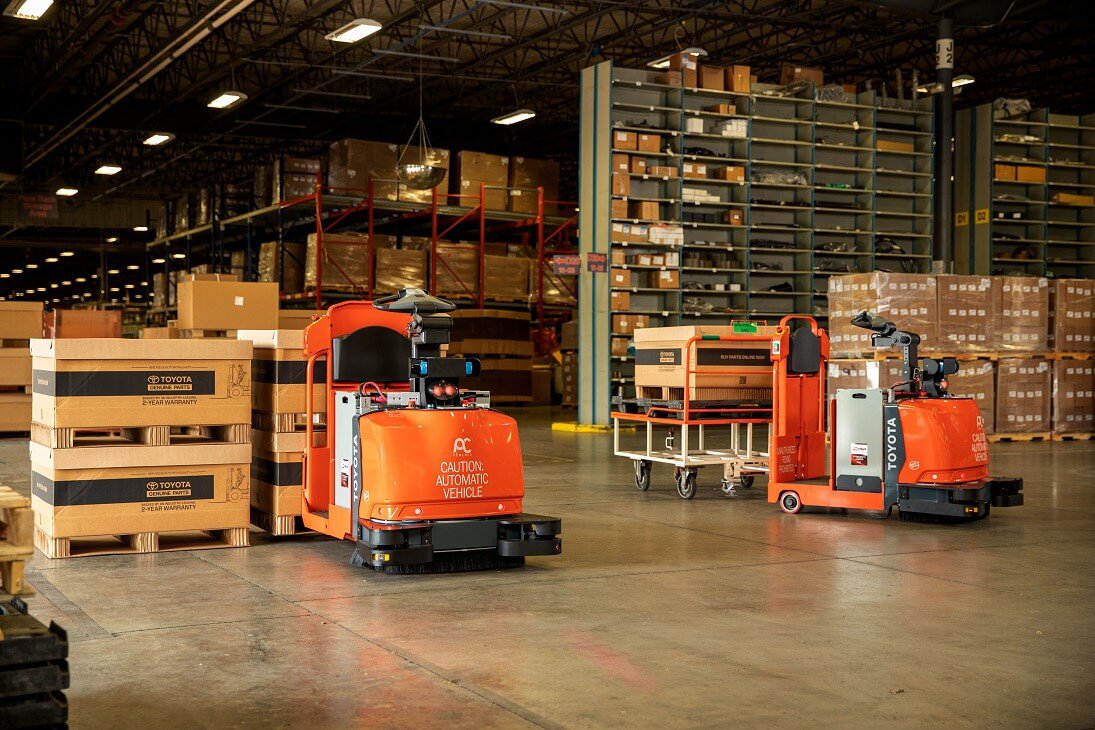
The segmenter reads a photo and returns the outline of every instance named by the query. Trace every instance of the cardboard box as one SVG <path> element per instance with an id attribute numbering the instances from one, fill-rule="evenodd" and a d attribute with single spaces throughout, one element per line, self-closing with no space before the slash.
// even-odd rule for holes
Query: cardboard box
<path id="1" fill-rule="evenodd" d="M 996 349 L 999 338 L 996 304 L 999 298 L 999 280 L 986 276 L 940 275 L 936 278 L 938 303 L 938 337 L 935 344 L 929 348 L 942 352 L 988 352 Z"/>
<path id="2" fill-rule="evenodd" d="M 745 168 L 740 166 L 726 166 L 714 170 L 712 177 L 717 179 L 735 182 L 745 182 Z"/>
<path id="3" fill-rule="evenodd" d="M 720 340 L 700 340 L 690 348 L 687 344 L 690 338 L 705 335 L 733 335 L 733 327 L 705 325 L 645 328 L 635 330 L 635 387 L 670 387 L 669 398 L 684 398 L 686 390 L 688 399 L 711 400 L 729 400 L 758 403 L 770 403 L 772 399 L 772 364 L 770 342 L 751 340 L 726 341 Z M 756 335 L 774 335 L 776 327 L 758 326 Z M 699 373 L 693 372 L 686 383 L 686 358 L 693 370 L 700 369 Z"/>
<path id="4" fill-rule="evenodd" d="M 1022 182 L 1027 182 L 1042 183 L 1046 181 L 1046 168 L 1027 165 L 1016 165 L 1015 169 L 1016 173 L 1016 180 Z"/>
<path id="5" fill-rule="evenodd" d="M 611 340 L 611 356 L 618 357 L 627 357 L 631 341 L 625 337 L 613 337 Z"/>
<path id="6" fill-rule="evenodd" d="M 475 200 L 480 197 L 481 185 L 487 186 L 483 192 L 486 208 L 492 210 L 506 210 L 508 203 L 507 187 L 509 182 L 509 171 L 510 161 L 508 157 L 479 152 L 463 150 L 456 154 L 455 178 L 458 182 L 457 192 L 464 197 L 451 203 L 465 206 L 473 206 L 479 203 Z"/>
<path id="7" fill-rule="evenodd" d="M 639 133 L 637 139 L 637 150 L 641 152 L 661 152 L 661 136 L 657 134 L 643 133 Z"/>
<path id="8" fill-rule="evenodd" d="M 612 291 L 610 294 L 610 310 L 617 311 L 626 312 L 630 309 L 631 303 L 631 293 L 624 291 Z"/>
<path id="9" fill-rule="evenodd" d="M 700 87 L 704 89 L 721 91 L 724 90 L 724 77 L 726 69 L 719 67 L 704 65 L 699 65 L 699 77 Z"/>
<path id="10" fill-rule="evenodd" d="M 738 93 L 750 93 L 751 89 L 751 67 L 746 65 L 733 65 L 725 68 L 725 72 L 724 85 L 726 90 Z M 733 112 L 724 112 L 727 113 L 735 113 Z"/>
<path id="11" fill-rule="evenodd" d="M 0 433 L 23 432 L 29 431 L 31 427 L 32 395 L 28 393 L 22 393 L 0 392 Z"/>
<path id="12" fill-rule="evenodd" d="M 368 292 L 370 275 L 369 240 L 367 234 L 343 233 L 325 233 L 323 237 L 322 256 L 322 286 L 324 290 Z M 304 258 L 304 289 L 314 289 L 317 285 L 317 234 L 313 233 L 307 236 Z"/>
<path id="13" fill-rule="evenodd" d="M 628 173 L 613 172 L 612 175 L 612 194 L 625 197 L 630 195 L 631 191 L 631 179 Z"/>
<path id="14" fill-rule="evenodd" d="M 645 174 L 647 171 L 647 165 L 645 157 L 633 156 L 630 160 L 630 167 L 629 172 L 633 174 Z"/>
<path id="15" fill-rule="evenodd" d="M 1051 290 L 1052 298 L 1050 332 L 1052 349 L 1062 352 L 1095 352 L 1095 281 L 1088 279 L 1056 279 Z"/>
<path id="16" fill-rule="evenodd" d="M 33 421 L 50 428 L 222 425 L 251 423 L 251 342 L 213 338 L 160 340 L 104 339 L 32 340 L 31 349 L 33 372 Z"/>
<path id="17" fill-rule="evenodd" d="M 246 527 L 249 522 L 249 475 L 250 445 L 242 444 L 210 449 L 204 463 L 163 466 L 179 459 L 177 452 L 193 447 L 179 446 L 127 448 L 144 461 L 131 466 L 74 468 L 55 468 L 32 460 L 31 487 L 35 526 L 52 538 L 133 534 L 145 532 L 190 531 Z"/>
<path id="18" fill-rule="evenodd" d="M 280 201 L 290 201 L 312 195 L 316 191 L 317 179 L 314 174 L 285 173 L 279 177 L 274 177 L 274 199 Z M 200 225 L 200 221 L 195 221 L 195 225 Z"/>
<path id="19" fill-rule="evenodd" d="M 522 157 L 514 157 L 510 159 L 509 172 L 509 211 L 534 214 L 538 213 L 538 188 L 543 188 L 544 208 L 544 215 L 555 215 L 557 211 L 557 203 L 559 196 L 559 182 L 560 170 L 558 162 Z"/>
<path id="20" fill-rule="evenodd" d="M 654 201 L 639 201 L 633 200 L 628 202 L 628 209 L 629 217 L 634 219 L 655 221 L 660 219 L 660 207 L 658 202 Z"/>
<path id="21" fill-rule="evenodd" d="M 326 310 L 290 309 L 279 309 L 278 314 L 278 329 L 285 330 L 302 330 L 312 323 L 318 317 L 326 314 Z"/>
<path id="22" fill-rule="evenodd" d="M 13 339 L 29 339 L 42 337 L 43 332 L 43 304 L 39 302 L 28 302 L 0 301 L 0 340 Z"/>
<path id="23" fill-rule="evenodd" d="M 725 115 L 735 115 L 737 112 L 735 104 L 723 102 L 703 107 L 704 111 Z M 728 67 L 727 70 L 729 74 L 729 70 L 734 67 Z"/>
<path id="24" fill-rule="evenodd" d="M 999 296 L 996 310 L 999 314 L 999 348 L 1011 351 L 1043 351 L 1048 349 L 1049 311 L 1049 287 L 1047 278 L 1031 277 L 1006 277 L 996 277 L 999 283 Z"/>
<path id="25" fill-rule="evenodd" d="M 552 404 L 552 388 L 553 372 L 551 366 L 534 365 L 531 372 L 531 385 L 532 405 L 542 406 Z"/>
<path id="26" fill-rule="evenodd" d="M 374 199 L 396 200 L 398 195 L 396 165 L 398 154 L 398 146 L 392 143 L 367 141 L 355 139 L 344 139 L 331 144 L 328 156 L 328 183 L 334 194 L 367 196 L 369 183 L 372 177 Z"/>
<path id="27" fill-rule="evenodd" d="M 280 244 L 276 241 L 262 243 L 259 248 L 258 267 L 258 281 L 278 284 L 280 291 L 287 293 L 298 293 L 304 289 L 305 243 L 287 242 Z"/>
<path id="28" fill-rule="evenodd" d="M 407 249 L 393 249 L 381 248 L 376 251 L 376 281 L 374 287 L 374 295 L 380 295 L 396 293 L 405 288 L 426 288 L 427 264 L 427 252 L 423 250 Z"/>
<path id="29" fill-rule="evenodd" d="M 687 162 L 682 162 L 682 177 L 687 178 L 702 179 L 707 177 L 707 167 L 706 163 Z"/>
<path id="30" fill-rule="evenodd" d="M 528 358 L 532 356 L 531 316 L 528 311 L 511 311 L 487 309 L 459 309 L 452 313 L 454 327 L 450 353 L 475 356 L 495 356 L 502 355 Z"/>
<path id="31" fill-rule="evenodd" d="M 211 330 L 274 329 L 277 324 L 279 293 L 277 285 L 272 283 L 224 281 L 183 281 L 178 284 L 178 328 L 183 329 Z"/>
<path id="32" fill-rule="evenodd" d="M 626 173 L 630 172 L 630 155 L 623 153 L 612 153 L 612 171 L 616 173 Z"/>
<path id="33" fill-rule="evenodd" d="M 304 331 L 296 329 L 276 329 L 272 330 L 241 330 L 237 336 L 239 340 L 252 342 L 253 348 L 252 371 L 252 410 L 278 414 L 289 413 L 295 414 L 307 412 L 307 359 L 303 353 Z M 326 364 L 320 360 L 313 371 L 313 411 L 326 412 L 325 384 L 326 380 Z"/>
<path id="34" fill-rule="evenodd" d="M 563 352 L 560 372 L 560 389 L 562 397 L 562 405 L 573 407 L 577 405 L 578 397 L 578 352 Z M 615 347 L 615 338 L 612 345 Z"/>
<path id="35" fill-rule="evenodd" d="M 680 53 L 675 53 L 670 58 L 670 64 L 669 68 L 670 72 L 678 72 L 681 76 L 681 82 L 684 87 L 690 88 L 694 88 L 698 87 L 698 66 L 696 57 L 690 54 Z"/>
<path id="36" fill-rule="evenodd" d="M 993 433 L 995 424 L 995 364 L 989 360 L 979 359 L 970 361 L 960 361 L 958 372 L 948 377 L 948 390 L 951 395 L 973 397 L 977 404 L 982 418 L 983 427 L 986 433 Z"/>
<path id="37" fill-rule="evenodd" d="M 655 83 L 677 87 L 680 87 L 682 83 L 682 73 L 675 71 L 668 71 L 657 74 L 655 77 Z"/>
<path id="38" fill-rule="evenodd" d="M 638 136 L 636 133 L 622 130 L 614 130 L 613 135 L 613 149 L 633 151 L 638 150 Z"/>
<path id="39" fill-rule="evenodd" d="M 785 85 L 802 80 L 811 81 L 815 86 L 819 87 L 824 85 L 824 75 L 822 69 L 793 65 L 795 64 L 784 63 L 781 68 L 780 84 Z"/>
<path id="40" fill-rule="evenodd" d="M 1011 181 L 1016 180 L 1016 169 L 1015 165 L 999 164 L 994 164 L 994 179 L 998 180 Z"/>
<path id="41" fill-rule="evenodd" d="M 121 338 L 121 310 L 86 310 L 54 310 L 45 314 L 45 337 L 65 338 Z"/>
<path id="42" fill-rule="evenodd" d="M 560 349 L 564 351 L 571 350 L 577 350 L 579 345 L 579 328 L 577 318 L 566 322 L 562 323 L 561 327 L 560 344 Z M 612 294 L 617 294 L 617 291 Z"/>
<path id="43" fill-rule="evenodd" d="M 744 209 L 732 208 L 724 211 L 723 218 L 726 224 L 735 226 L 744 225 Z"/>
<path id="44" fill-rule="evenodd" d="M 876 148 L 881 151 L 912 152 L 915 150 L 914 144 L 910 142 L 882 139 L 877 139 L 876 144 Z"/>
<path id="45" fill-rule="evenodd" d="M 632 280 L 633 270 L 622 268 L 612 268 L 610 271 L 610 284 L 612 287 L 627 288 L 634 286 Z"/>
<path id="46" fill-rule="evenodd" d="M 1000 433 L 1027 433 L 1048 431 L 1050 427 L 1051 383 L 1050 361 L 1039 359 L 1005 358 L 998 361 L 996 391 L 996 421 L 995 432 Z"/>
<path id="47" fill-rule="evenodd" d="M 303 451 L 269 451 L 256 448 L 252 450 L 250 475 L 251 479 L 250 506 L 272 515 L 299 515 L 302 509 L 303 489 Z"/>
<path id="48" fill-rule="evenodd" d="M 651 286 L 660 289 L 680 289 L 680 271 L 675 270 L 664 270 L 651 272 Z"/>
<path id="49" fill-rule="evenodd" d="M 1052 430 L 1057 433 L 1090 433 L 1095 431 L 1095 360 L 1061 359 L 1053 362 L 1052 408 Z"/>
<path id="50" fill-rule="evenodd" d="M 139 338 L 143 340 L 180 339 L 182 335 L 177 328 L 173 327 L 146 327 L 140 331 Z"/>
<path id="51" fill-rule="evenodd" d="M 647 167 L 647 174 L 653 176 L 666 178 L 677 177 L 678 170 L 675 166 L 659 165 L 656 165 Z"/>
<path id="52" fill-rule="evenodd" d="M 649 326 L 649 315 L 622 315 L 614 314 L 612 317 L 612 332 L 622 334 L 632 334 L 638 329 L 644 328 Z"/>
<path id="53" fill-rule="evenodd" d="M 444 168 L 446 172 L 440 183 L 433 188 L 421 189 L 411 188 L 402 183 L 397 184 L 399 200 L 428 204 L 432 204 L 435 189 L 439 206 L 448 204 L 449 182 L 449 173 L 451 166 L 450 151 L 446 149 L 432 148 L 424 148 L 416 146 L 406 146 L 401 151 L 397 160 L 402 159 L 402 164 L 413 164 L 424 163 L 432 166 Z"/>
<path id="54" fill-rule="evenodd" d="M 921 348 L 927 350 L 935 346 L 937 335 L 938 308 L 936 280 L 932 275 L 883 272 L 830 276 L 828 290 L 830 348 L 832 357 L 857 357 L 874 353 L 875 349 L 871 344 L 870 331 L 851 325 L 851 319 L 862 310 L 870 311 L 894 322 L 900 329 L 917 333 L 921 338 Z"/>
<path id="55" fill-rule="evenodd" d="M 904 379 L 900 362 L 896 360 L 839 359 L 827 361 L 827 396 L 832 399 L 839 389 L 880 389 L 888 388 Z"/>
<path id="56" fill-rule="evenodd" d="M 1051 202 L 1070 205 L 1081 206 L 1091 206 L 1095 205 L 1095 196 L 1060 192 L 1055 192 L 1050 197 Z"/>
<path id="57" fill-rule="evenodd" d="M 614 199 L 611 202 L 611 217 L 615 219 L 624 219 L 628 218 L 628 203 L 626 200 Z"/>
<path id="58" fill-rule="evenodd" d="M 6 387 L 13 386 L 23 386 L 30 385 L 32 381 L 31 357 L 29 347 L 9 347 L 0 349 L 0 386 Z"/>

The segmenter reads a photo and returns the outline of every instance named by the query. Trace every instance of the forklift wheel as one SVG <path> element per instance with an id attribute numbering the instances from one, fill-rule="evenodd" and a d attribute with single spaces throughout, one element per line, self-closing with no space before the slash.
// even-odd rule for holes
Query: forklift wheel
<path id="1" fill-rule="evenodd" d="M 678 495 L 683 499 L 690 500 L 696 495 L 696 481 L 697 477 L 696 470 L 692 469 L 678 470 L 676 485 Z"/>
<path id="2" fill-rule="evenodd" d="M 650 485 L 651 463 L 646 461 L 638 460 L 634 463 L 635 475 L 635 485 L 641 491 L 647 491 Z"/>
<path id="3" fill-rule="evenodd" d="M 792 490 L 781 494 L 779 501 L 779 505 L 782 511 L 788 514 L 796 514 L 801 510 L 802 504 L 798 494 Z"/>

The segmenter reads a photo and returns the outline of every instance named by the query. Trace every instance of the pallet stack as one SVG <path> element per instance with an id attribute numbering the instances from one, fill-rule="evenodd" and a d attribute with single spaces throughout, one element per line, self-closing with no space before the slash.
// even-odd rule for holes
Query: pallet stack
<path id="1" fill-rule="evenodd" d="M 18 302 L 6 301 L 0 303 L 0 434 L 28 432 L 30 428 L 30 420 L 32 371 L 29 344 L 30 339 L 42 337 L 43 317 L 43 305 L 38 302 Z"/>
<path id="2" fill-rule="evenodd" d="M 239 338 L 253 343 L 252 434 L 250 515 L 251 523 L 275 536 L 291 535 L 306 531 L 301 521 L 303 482 L 303 456 L 306 446 L 306 359 L 303 354 L 304 330 L 241 330 Z M 322 361 L 315 370 L 314 407 L 316 414 L 326 413 L 325 387 L 326 369 Z"/>
<path id="3" fill-rule="evenodd" d="M 34 589 L 24 581 L 25 564 L 33 555 L 33 514 L 30 507 L 30 499 L 16 492 L 9 487 L 0 485 L 0 600 L 9 600 L 13 597 L 34 595 Z"/>
<path id="4" fill-rule="evenodd" d="M 203 340 L 68 339 L 31 341 L 35 380 L 32 403 L 31 455 L 35 545 L 50 559 L 82 555 L 248 545 L 250 456 L 251 346 L 247 341 Z"/>
<path id="5" fill-rule="evenodd" d="M 1050 290 L 1050 311 L 1049 343 L 1054 351 L 1052 383 L 1052 432 L 1054 440 L 1088 440 L 1095 432 L 1095 281 L 1088 279 L 1057 279 Z"/>
<path id="6" fill-rule="evenodd" d="M 492 405 L 530 405 L 532 401 L 532 364 L 531 315 L 526 311 L 484 310 L 465 309 L 452 312 L 453 322 L 452 340 L 449 347 L 449 354 L 476 357 L 481 361 L 480 377 L 461 379 L 461 388 L 490 391 Z"/>
<path id="7" fill-rule="evenodd" d="M 53 621 L 48 628 L 28 613 L 26 604 L 20 599 L 16 598 L 0 602 L 0 728 L 67 728 L 68 706 L 64 692 L 70 685 L 67 633 Z"/>

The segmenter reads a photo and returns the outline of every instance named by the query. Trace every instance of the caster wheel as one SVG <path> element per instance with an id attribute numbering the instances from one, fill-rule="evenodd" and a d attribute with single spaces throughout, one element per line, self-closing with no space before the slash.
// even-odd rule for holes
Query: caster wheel
<path id="1" fill-rule="evenodd" d="M 741 487 L 746 488 L 751 488 L 753 485 L 755 480 L 755 476 L 751 475 L 743 475 L 740 480 Z"/>
<path id="2" fill-rule="evenodd" d="M 788 514 L 796 514 L 801 510 L 802 506 L 799 496 L 796 492 L 790 491 L 783 493 L 779 499 L 779 505 L 782 511 Z"/>
<path id="3" fill-rule="evenodd" d="M 683 499 L 690 500 L 696 495 L 696 471 L 692 469 L 685 470 L 678 470 L 676 484 L 676 488 L 679 496 Z"/>
<path id="4" fill-rule="evenodd" d="M 726 496 L 731 497 L 737 496 L 738 492 L 737 486 L 732 482 L 724 479 L 721 483 L 721 490 Z"/>
<path id="5" fill-rule="evenodd" d="M 639 491 L 647 491 L 650 485 L 651 463 L 646 461 L 635 461 L 634 467 L 635 471 L 635 484 Z"/>

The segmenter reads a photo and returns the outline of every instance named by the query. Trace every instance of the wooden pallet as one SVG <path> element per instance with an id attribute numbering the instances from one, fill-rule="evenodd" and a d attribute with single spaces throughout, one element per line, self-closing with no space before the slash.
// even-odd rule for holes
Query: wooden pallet
<path id="1" fill-rule="evenodd" d="M 302 433 L 306 431 L 307 419 L 304 413 L 273 413 L 264 411 L 252 410 L 252 427 L 258 430 L 276 433 Z M 313 427 L 317 430 L 325 430 L 325 424 L 321 422 Z M 324 414 L 319 414 L 321 419 L 324 418 Z"/>
<path id="2" fill-rule="evenodd" d="M 989 442 L 1021 442 L 1044 441 L 1049 441 L 1051 437 L 1050 432 L 1033 432 L 1029 433 L 996 433 L 985 436 Z"/>
<path id="3" fill-rule="evenodd" d="M 179 339 L 197 339 L 206 338 L 237 339 L 237 330 L 219 330 L 197 329 L 177 329 Z"/>
<path id="4" fill-rule="evenodd" d="M 28 394 L 32 393 L 33 385 L 12 385 L 10 386 L 0 386 L 0 393 Z"/>
<path id="5" fill-rule="evenodd" d="M 919 353 L 919 357 L 942 358 L 951 358 L 961 361 L 987 360 L 996 361 L 1003 359 L 1023 358 L 1042 359 L 1054 359 L 1062 354 L 1045 351 L 1017 351 L 1004 350 L 971 352 L 937 351 L 921 349 Z M 871 360 L 876 361 L 899 360 L 903 357 L 900 349 L 890 349 L 878 349 L 855 354 L 843 353 L 832 355 L 831 361 L 850 360 Z M 1072 353 L 1077 357 L 1083 353 Z"/>
<path id="6" fill-rule="evenodd" d="M 0 338 L 0 348 L 29 348 L 30 339 L 8 339 Z"/>
<path id="7" fill-rule="evenodd" d="M 0 592 L 16 595 L 32 595 L 34 591 L 24 580 L 25 564 L 33 555 L 33 531 L 34 519 L 30 504 L 30 499 L 5 486 L 0 486 Z"/>
<path id="8" fill-rule="evenodd" d="M 1048 356 L 1052 359 L 1073 359 L 1086 360 L 1095 358 L 1095 353 L 1091 352 L 1053 352 Z"/>
<path id="9" fill-rule="evenodd" d="M 1090 432 L 1065 432 L 1061 433 L 1052 433 L 1052 441 L 1087 441 L 1092 439 L 1095 435 Z"/>
<path id="10" fill-rule="evenodd" d="M 64 538 L 54 538 L 35 526 L 34 533 L 34 544 L 47 558 L 58 559 L 99 555 L 138 554 L 173 551 L 249 546 L 249 527 L 240 527 L 199 531 L 180 531 L 146 532 L 122 535 L 110 535 Z"/>
<path id="11" fill-rule="evenodd" d="M 199 439 L 208 443 L 239 444 L 250 443 L 251 424 L 174 426 L 112 427 L 82 427 L 54 428 L 38 424 L 31 424 L 31 441 L 55 449 L 74 448 L 84 446 L 109 445 L 162 446 L 192 443 Z"/>
<path id="12" fill-rule="evenodd" d="M 250 510 L 250 516 L 251 524 L 274 536 L 291 536 L 301 534 L 316 534 L 305 526 L 300 515 L 276 515 L 252 506 Z"/>

